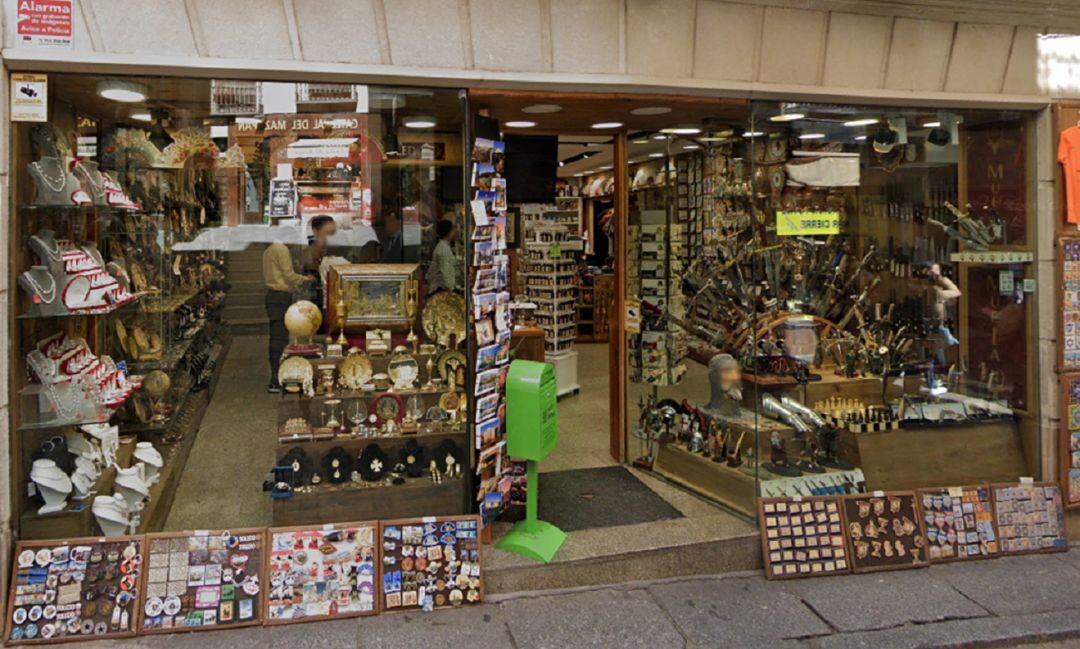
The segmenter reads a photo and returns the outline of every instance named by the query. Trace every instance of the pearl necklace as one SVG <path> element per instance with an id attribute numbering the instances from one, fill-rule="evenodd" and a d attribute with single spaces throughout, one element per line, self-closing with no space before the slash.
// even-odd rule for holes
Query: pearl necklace
<path id="1" fill-rule="evenodd" d="M 90 170 L 83 164 L 81 163 L 76 166 L 76 170 L 81 171 L 80 175 L 84 177 L 94 194 L 95 195 L 103 195 L 105 182 L 103 177 L 100 171 L 97 171 L 100 182 L 95 183 Z"/>
<path id="2" fill-rule="evenodd" d="M 47 244 L 44 239 L 37 235 L 33 235 L 29 238 L 38 242 L 40 246 L 46 253 L 48 258 L 54 261 L 61 261 L 62 257 L 59 242 L 55 239 L 53 239 L 52 248 Z"/>
<path id="3" fill-rule="evenodd" d="M 49 177 L 40 161 L 34 161 L 32 166 L 45 183 L 48 189 L 55 193 L 61 192 L 67 184 L 67 178 L 61 162 L 58 180 Z"/>
<path id="4" fill-rule="evenodd" d="M 34 279 L 33 274 L 34 270 L 32 269 L 23 274 L 24 276 L 36 294 L 47 304 L 51 304 L 56 296 L 57 284 L 55 278 L 50 272 L 48 275 L 50 286 L 48 290 Z"/>

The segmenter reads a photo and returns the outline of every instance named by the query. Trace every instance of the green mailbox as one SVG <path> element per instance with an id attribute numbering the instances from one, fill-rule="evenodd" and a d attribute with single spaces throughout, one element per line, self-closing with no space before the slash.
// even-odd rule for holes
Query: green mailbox
<path id="1" fill-rule="evenodd" d="M 526 518 L 520 521 L 497 543 L 497 547 L 545 563 L 550 562 L 566 538 L 566 534 L 554 525 L 538 520 L 538 462 L 552 452 L 557 442 L 557 389 L 554 369 L 550 364 L 515 359 L 511 364 L 506 382 L 507 400 L 507 453 L 512 459 L 526 459 L 527 482 L 526 493 Z"/>
<path id="2" fill-rule="evenodd" d="M 506 383 L 507 399 L 507 451 L 510 456 L 517 459 L 540 461 L 553 451 L 557 442 L 557 389 L 554 369 L 550 364 L 516 359 L 511 365 Z"/>

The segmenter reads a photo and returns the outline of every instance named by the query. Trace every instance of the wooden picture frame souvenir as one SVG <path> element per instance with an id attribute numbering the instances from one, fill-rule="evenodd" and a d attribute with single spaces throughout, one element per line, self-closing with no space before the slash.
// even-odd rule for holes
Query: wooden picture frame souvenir
<path id="1" fill-rule="evenodd" d="M 234 530 L 206 530 L 147 534 L 144 566 L 146 575 L 139 606 L 141 612 L 139 634 L 160 634 L 258 626 L 263 625 L 265 577 L 266 528 L 243 528 Z M 258 591 L 253 593 L 243 589 L 253 571 L 257 579 Z M 212 606 L 214 586 L 219 588 L 216 604 Z M 234 575 L 239 569 L 245 577 L 237 583 Z M 216 574 L 208 575 L 206 568 L 213 565 L 220 567 L 209 571 Z M 206 622 L 210 610 L 214 610 L 212 622 Z M 185 563 L 188 576 L 181 580 Z M 247 558 L 242 561 L 232 558 L 241 555 Z"/>
<path id="2" fill-rule="evenodd" d="M 1063 506 L 1067 509 L 1080 508 L 1080 373 L 1068 373 L 1059 375 L 1060 407 L 1059 480 L 1063 495 Z"/>
<path id="3" fill-rule="evenodd" d="M 852 572 L 842 510 L 837 496 L 825 496 L 807 497 L 758 498 L 758 514 L 763 562 L 767 579 L 791 579 L 846 574 Z M 802 518 L 796 525 L 791 517 Z M 807 522 L 806 516 L 811 516 L 814 520 Z"/>
<path id="4" fill-rule="evenodd" d="M 844 534 L 849 547 L 850 562 L 854 573 L 862 573 L 927 567 L 929 563 L 926 547 L 925 531 L 914 491 L 876 491 L 869 493 L 844 495 L 840 497 L 841 508 L 844 513 Z M 886 543 L 890 544 L 890 550 L 885 549 Z"/>
<path id="5" fill-rule="evenodd" d="M 1057 299 L 1059 304 L 1057 325 L 1058 331 L 1058 371 L 1063 373 L 1080 371 L 1080 237 L 1061 236 L 1057 240 Z"/>
<path id="6" fill-rule="evenodd" d="M 16 546 L 11 572 L 7 602 L 4 640 L 6 645 L 36 644 L 103 640 L 134 637 L 140 624 L 141 610 L 140 595 L 144 584 L 146 543 L 143 536 L 116 536 L 18 542 Z M 61 613 L 56 608 L 78 603 L 78 614 L 65 622 L 58 621 Z M 118 588 L 116 594 L 110 597 L 108 592 L 98 592 L 94 599 L 86 600 L 86 593 L 112 587 Z M 127 629 L 112 631 L 114 626 L 123 627 L 125 613 L 127 617 Z M 85 578 L 76 582 L 74 576 L 81 573 Z M 78 549 L 79 557 L 72 557 L 72 549 Z M 126 549 L 134 546 L 134 556 Z M 64 574 L 70 578 L 65 584 Z"/>
<path id="7" fill-rule="evenodd" d="M 1001 547 L 1001 555 L 1012 555 L 1046 553 L 1067 551 L 1069 546 L 1064 517 L 1063 494 L 1062 489 L 1054 482 L 1022 481 L 1018 483 L 996 483 L 990 485 L 994 501 L 994 511 Z M 1046 494 L 1050 494 L 1050 507 L 1056 507 L 1056 511 L 1047 510 L 1047 521 L 1030 522 L 1033 513 L 1016 511 L 1011 507 L 1007 507 L 1005 503 L 1018 500 L 1017 495 L 1008 490 L 1029 491 L 1042 490 L 1045 503 Z M 1030 542 L 1031 535 L 1026 536 L 1028 544 L 1013 542 L 1023 537 L 1012 528 L 1016 526 L 1029 526 L 1031 525 L 1051 525 L 1057 528 L 1057 533 L 1049 547 L 1042 541 L 1034 548 Z M 1013 516 L 1019 516 L 1022 520 L 1014 520 Z M 1051 536 L 1043 534 L 1044 538 Z"/>
<path id="8" fill-rule="evenodd" d="M 917 490 L 917 502 L 925 533 L 927 555 L 931 564 L 990 559 L 1001 555 L 1000 538 L 996 521 L 992 491 L 988 484 L 959 487 L 925 488 Z M 961 500 L 961 513 L 948 513 L 947 506 L 955 507 L 957 497 Z M 958 534 L 977 534 L 977 540 L 969 537 L 966 543 L 961 544 Z M 959 514 L 962 530 L 955 528 L 955 520 Z M 940 502 L 939 506 L 928 508 L 928 503 L 936 500 Z M 971 545 L 977 546 L 978 552 L 973 554 Z M 953 540 L 949 540 L 949 531 L 954 532 Z"/>
<path id="9" fill-rule="evenodd" d="M 436 588 L 430 608 L 447 608 L 482 603 L 484 599 L 484 584 L 481 533 L 482 525 L 479 515 L 442 516 L 380 521 L 379 539 L 381 543 L 382 563 L 380 592 L 382 596 L 380 610 L 384 612 L 403 610 L 425 610 L 419 591 L 431 587 Z M 447 583 L 447 561 L 442 553 L 447 546 L 443 541 L 449 530 L 443 526 L 448 523 L 457 524 L 466 523 L 469 527 L 467 531 L 455 527 L 455 558 L 460 567 L 467 562 L 470 576 L 458 571 L 457 583 Z M 405 536 L 407 527 L 420 527 L 420 535 Z M 434 562 L 441 562 L 441 567 L 432 574 L 430 566 Z M 465 544 L 460 544 L 462 531 L 470 532 Z M 462 548 L 470 551 L 469 559 L 463 559 Z M 432 548 L 437 548 L 438 553 L 433 559 L 429 553 Z M 407 587 L 409 583 L 416 583 L 415 589 Z M 417 556 L 417 551 L 422 551 L 425 556 Z M 468 583 L 460 581 L 464 577 Z"/>
<path id="10" fill-rule="evenodd" d="M 266 578 L 262 591 L 264 624 L 270 626 L 375 615 L 380 612 L 381 596 L 381 556 L 380 527 L 377 521 L 269 528 L 266 537 L 265 567 L 264 572 Z M 345 559 L 337 563 L 348 564 L 344 574 L 365 575 L 356 569 L 370 563 L 371 610 L 358 609 L 356 600 L 351 604 L 352 610 L 341 611 L 341 600 L 329 593 L 329 583 L 325 588 L 326 602 L 332 613 L 295 616 L 295 607 L 304 605 L 295 603 L 287 616 L 275 596 L 277 589 L 290 587 L 281 582 L 288 577 L 278 566 L 284 560 L 293 566 L 293 571 L 305 566 L 310 570 L 318 570 L 325 565 L 325 558 L 345 552 Z M 348 540 L 327 540 L 335 534 L 362 534 L 365 529 L 370 532 L 370 561 L 357 561 L 357 553 L 364 547 L 354 543 L 351 547 L 338 547 L 339 542 L 349 544 Z M 297 562 L 295 552 L 304 552 L 308 558 Z M 350 597 L 356 592 L 358 584 L 349 582 Z M 293 592 L 304 588 L 305 584 L 297 581 L 292 588 Z"/>

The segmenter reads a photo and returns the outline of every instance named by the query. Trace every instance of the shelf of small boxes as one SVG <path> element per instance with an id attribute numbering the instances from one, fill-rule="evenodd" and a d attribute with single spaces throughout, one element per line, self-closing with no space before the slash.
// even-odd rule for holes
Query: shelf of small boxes
<path id="1" fill-rule="evenodd" d="M 1006 555 L 1064 551 L 1068 549 L 1061 492 L 1057 484 L 1023 481 L 1016 483 L 853 494 L 842 496 L 760 498 L 757 506 L 766 576 L 769 580 L 918 568 L 937 563 L 990 558 Z"/>

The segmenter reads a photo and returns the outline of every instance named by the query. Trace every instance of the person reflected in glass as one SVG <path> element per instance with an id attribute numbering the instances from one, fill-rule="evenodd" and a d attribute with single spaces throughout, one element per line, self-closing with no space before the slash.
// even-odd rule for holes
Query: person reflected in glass
<path id="1" fill-rule="evenodd" d="M 320 267 L 327 253 L 329 239 L 337 232 L 336 221 L 330 215 L 317 215 L 311 219 L 310 226 L 312 233 L 309 245 L 301 253 L 300 260 L 301 272 L 305 275 L 316 278 L 309 286 L 309 299 L 321 308 L 325 306 L 323 300 L 323 288 Z"/>
<path id="2" fill-rule="evenodd" d="M 426 294 L 430 296 L 441 291 L 455 291 L 459 289 L 459 262 L 453 250 L 453 243 L 458 239 L 458 231 L 453 222 L 447 219 L 442 219 L 436 225 L 436 233 L 438 240 L 433 251 L 431 262 L 428 268 L 426 279 Z"/>
<path id="3" fill-rule="evenodd" d="M 278 381 L 278 372 L 283 352 L 289 341 L 289 335 L 285 323 L 285 313 L 293 302 L 295 292 L 301 287 L 314 281 L 314 277 L 302 275 L 294 270 L 291 255 L 286 245 L 280 241 L 275 241 L 268 246 L 262 255 L 262 268 L 266 293 L 264 302 L 269 326 L 268 356 L 271 372 L 268 393 L 281 393 L 281 387 Z"/>

